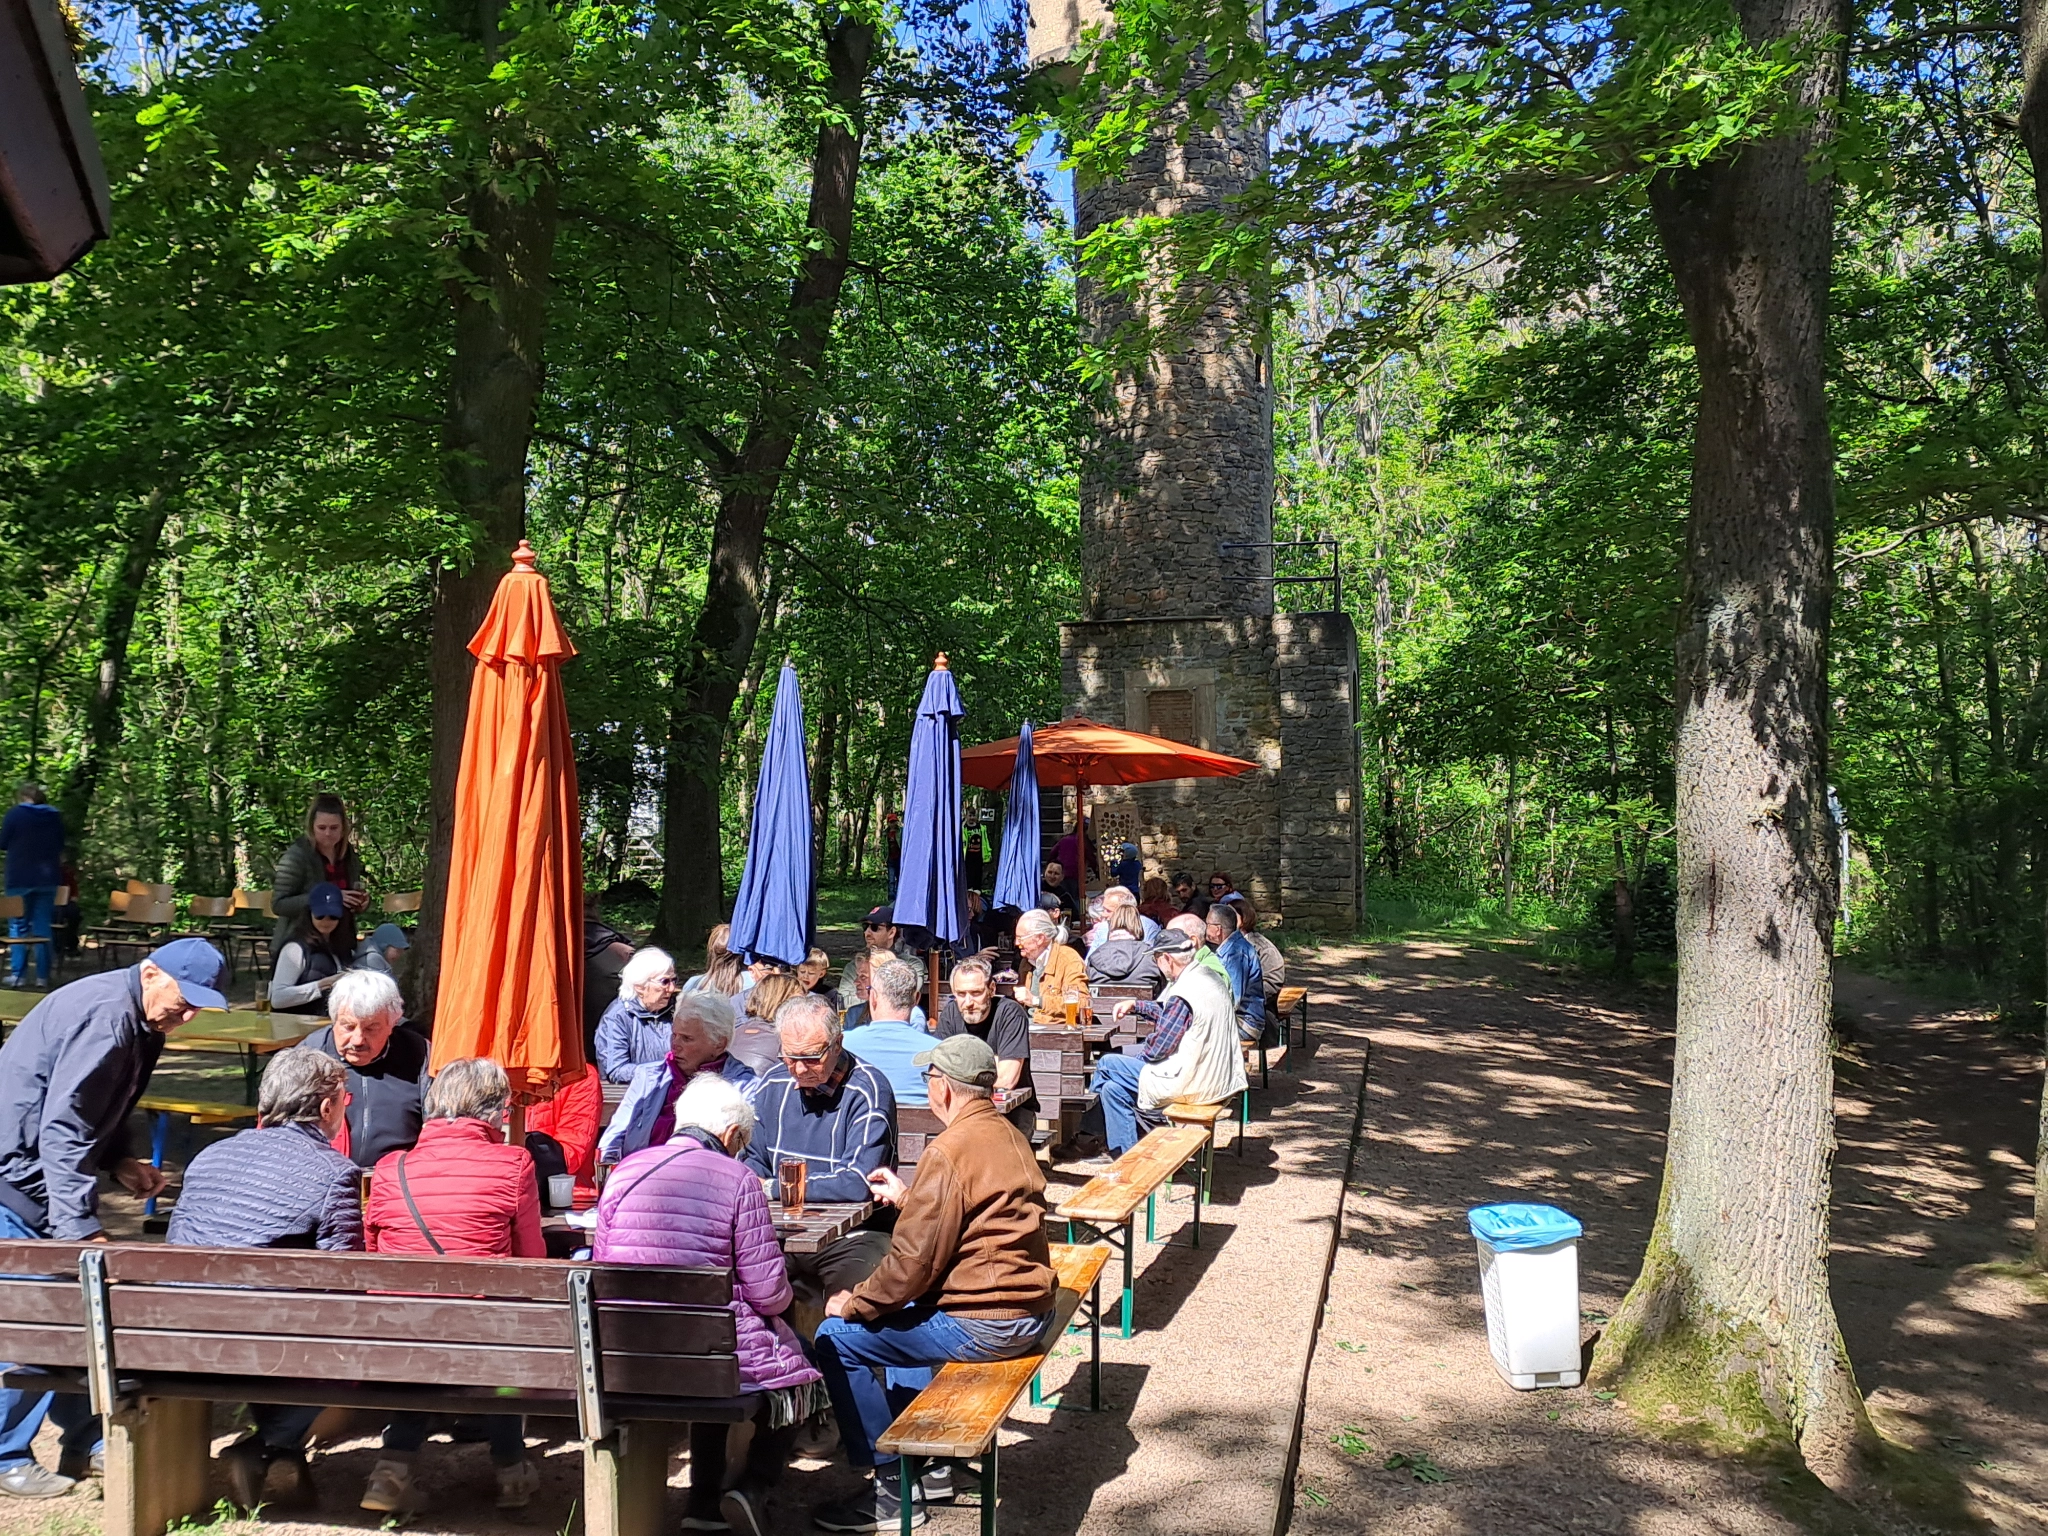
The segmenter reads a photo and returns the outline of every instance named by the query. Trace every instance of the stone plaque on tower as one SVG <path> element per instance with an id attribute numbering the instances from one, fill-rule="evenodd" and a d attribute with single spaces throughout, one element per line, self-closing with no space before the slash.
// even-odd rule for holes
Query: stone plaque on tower
<path id="1" fill-rule="evenodd" d="M 1362 916 L 1356 633 L 1343 612 L 1276 612 L 1273 558 L 1272 398 L 1267 319 L 1254 294 L 1222 286 L 1205 295 L 1199 315 L 1177 315 L 1169 344 L 1116 376 L 1104 396 L 1081 475 L 1082 619 L 1061 629 L 1066 712 L 1253 760 L 1260 769 L 1235 780 L 1202 780 L 1097 792 L 1094 803 L 1134 809 L 1147 875 L 1226 870 L 1267 919 L 1348 931 Z M 1075 184 L 1077 238 L 1120 220 L 1216 210 L 1245 191 L 1267 168 L 1265 127 L 1228 102 L 1210 127 L 1168 114 L 1119 178 Z M 1063 65 L 1088 29 L 1115 25 L 1107 0 L 1031 0 L 1032 66 Z M 1109 294 L 1084 276 L 1077 285 L 1081 323 L 1093 339 L 1108 340 L 1152 297 Z"/>

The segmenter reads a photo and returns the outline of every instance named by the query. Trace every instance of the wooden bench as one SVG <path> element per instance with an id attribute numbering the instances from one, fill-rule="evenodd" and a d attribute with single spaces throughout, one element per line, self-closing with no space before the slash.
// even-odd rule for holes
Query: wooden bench
<path id="1" fill-rule="evenodd" d="M 1156 1193 L 1189 1161 L 1199 1156 L 1210 1141 L 1208 1133 L 1195 1127 L 1168 1126 L 1156 1129 L 1055 1209 L 1055 1214 L 1068 1222 L 1069 1241 L 1077 1224 L 1092 1233 L 1096 1240 L 1121 1250 L 1123 1275 L 1120 1329 L 1122 1338 L 1130 1338 L 1134 1319 L 1134 1276 L 1135 1212 L 1142 1203 L 1146 1212 L 1146 1242 L 1156 1241 Z M 1197 1174 L 1192 1245 L 1200 1247 L 1200 1178 Z"/>
<path id="2" fill-rule="evenodd" d="M 160 1536 L 173 1523 L 207 1510 L 212 1401 L 342 1406 L 448 1414 L 530 1414 L 574 1419 L 585 1443 L 584 1515 L 588 1536 L 668 1536 L 663 1507 L 674 1424 L 750 1419 L 757 1400 L 740 1396 L 729 1270 L 118 1244 L 0 1241 L 0 1359 L 21 1363 L 3 1376 L 7 1386 L 89 1393 L 94 1410 L 105 1415 L 104 1536 Z"/>
<path id="3" fill-rule="evenodd" d="M 1278 1044 L 1266 1045 L 1263 1032 L 1259 1041 L 1244 1043 L 1244 1054 L 1247 1073 L 1257 1069 L 1262 1090 L 1269 1087 L 1269 1069 L 1274 1066 L 1283 1066 L 1289 1053 L 1289 1047 L 1284 1039 Z"/>
<path id="4" fill-rule="evenodd" d="M 1286 986 L 1281 989 L 1278 995 L 1275 1011 L 1283 1026 L 1283 1045 L 1287 1044 L 1292 1030 L 1289 1019 L 1298 1019 L 1300 1034 L 1299 1044 L 1305 1048 L 1308 1043 L 1308 989 L 1304 986 Z"/>
<path id="5" fill-rule="evenodd" d="M 1212 1185 L 1216 1126 L 1230 1107 L 1229 1101 L 1202 1104 L 1174 1104 L 1166 1107 L 1165 1115 L 1170 1125 L 1199 1128 L 1204 1137 L 1199 1175 L 1200 1201 L 1209 1202 Z M 1249 1125 L 1249 1088 L 1234 1095 L 1238 1106 L 1237 1154 L 1244 1157 Z"/>
<path id="6" fill-rule="evenodd" d="M 1039 1374 L 1050 1351 L 1064 1335 L 1083 1298 L 1087 1298 L 1091 1338 L 1090 1383 L 1092 1412 L 1101 1409 L 1099 1276 L 1110 1255 L 1106 1245 L 1053 1245 L 1050 1250 L 1059 1285 L 1054 1316 L 1041 1341 L 1044 1347 L 1033 1353 L 997 1362 L 954 1362 L 941 1367 L 932 1381 L 876 1441 L 879 1452 L 897 1456 L 903 1532 L 908 1535 L 914 1515 L 913 1491 L 926 1461 L 933 1458 L 978 1460 L 981 1485 L 981 1530 L 984 1536 L 995 1536 L 998 1505 L 998 1430 L 1027 1388 L 1034 1404 L 1039 1403 Z"/>
<path id="7" fill-rule="evenodd" d="M 138 1109 L 154 1116 L 151 1164 L 160 1171 L 165 1158 L 170 1120 L 173 1115 L 185 1115 L 196 1125 L 231 1124 L 244 1119 L 254 1122 L 258 1112 L 254 1106 L 225 1101 L 146 1095 L 138 1101 Z M 145 1202 L 144 1211 L 147 1216 L 156 1215 L 157 1199 L 152 1195 Z"/>

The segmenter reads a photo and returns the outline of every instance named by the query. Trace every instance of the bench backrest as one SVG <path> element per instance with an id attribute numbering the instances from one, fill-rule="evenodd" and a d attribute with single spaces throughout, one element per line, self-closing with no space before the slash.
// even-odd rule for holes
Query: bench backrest
<path id="1" fill-rule="evenodd" d="M 936 1137 L 944 1128 L 944 1123 L 927 1107 L 899 1103 L 896 1107 L 897 1147 L 897 1166 L 899 1170 L 912 1168 L 919 1162 L 929 1140 Z"/>
<path id="2" fill-rule="evenodd" d="M 92 1285 L 81 1272 L 82 1255 L 101 1256 L 113 1372 L 304 1378 L 365 1383 L 577 1391 L 579 1381 L 576 1289 L 589 1293 L 603 1393 L 663 1397 L 733 1397 L 739 1390 L 730 1270 L 265 1250 L 0 1241 L 0 1278 L 0 1289 L 0 1359 L 25 1365 L 93 1368 Z"/>

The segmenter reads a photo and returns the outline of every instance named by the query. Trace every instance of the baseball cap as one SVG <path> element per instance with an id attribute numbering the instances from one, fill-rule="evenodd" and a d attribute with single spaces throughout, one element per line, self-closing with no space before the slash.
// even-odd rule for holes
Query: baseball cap
<path id="1" fill-rule="evenodd" d="M 203 938 L 184 938 L 163 945 L 150 953 L 148 961 L 175 980 L 184 999 L 189 1005 L 204 1010 L 225 1011 L 228 1002 L 216 987 L 226 963 L 217 949 Z"/>
<path id="2" fill-rule="evenodd" d="M 893 926 L 895 922 L 892 905 L 884 904 L 872 908 L 864 920 L 864 926 Z"/>
<path id="3" fill-rule="evenodd" d="M 920 1068 L 935 1066 L 951 1080 L 972 1087 L 993 1088 L 996 1082 L 997 1058 L 987 1042 L 971 1034 L 963 1033 L 947 1037 L 932 1050 L 914 1055 L 913 1064 Z"/>
<path id="4" fill-rule="evenodd" d="M 1192 956 L 1196 950 L 1195 942 L 1186 934 L 1174 928 L 1162 928 L 1151 947 L 1150 954 L 1180 957 Z"/>
<path id="5" fill-rule="evenodd" d="M 404 929 L 395 923 L 385 923 L 380 925 L 370 934 L 370 942 L 378 950 L 395 947 L 401 950 L 408 950 L 410 946 L 409 939 Z"/>
<path id="6" fill-rule="evenodd" d="M 322 882 L 313 886 L 308 894 L 307 910 L 309 917 L 318 918 L 322 917 L 339 918 L 345 915 L 346 908 L 341 889 L 333 883 Z"/>

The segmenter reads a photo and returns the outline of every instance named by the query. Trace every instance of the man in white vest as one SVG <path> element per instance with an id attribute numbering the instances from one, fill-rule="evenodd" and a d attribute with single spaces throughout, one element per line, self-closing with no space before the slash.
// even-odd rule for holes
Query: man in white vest
<path id="1" fill-rule="evenodd" d="M 1112 1157 L 1128 1151 L 1147 1131 L 1164 1123 L 1164 1108 L 1173 1103 L 1221 1103 L 1246 1088 L 1246 1080 L 1235 1020 L 1235 1008 L 1227 981 L 1210 968 L 1197 963 L 1198 947 L 1187 934 L 1169 928 L 1160 934 L 1151 950 L 1167 986 L 1157 1002 L 1121 1001 L 1113 1014 L 1119 1022 L 1134 1013 L 1152 1027 L 1140 1056 L 1110 1055 L 1098 1064 L 1091 1083 L 1103 1113 L 1105 1135 Z"/>

